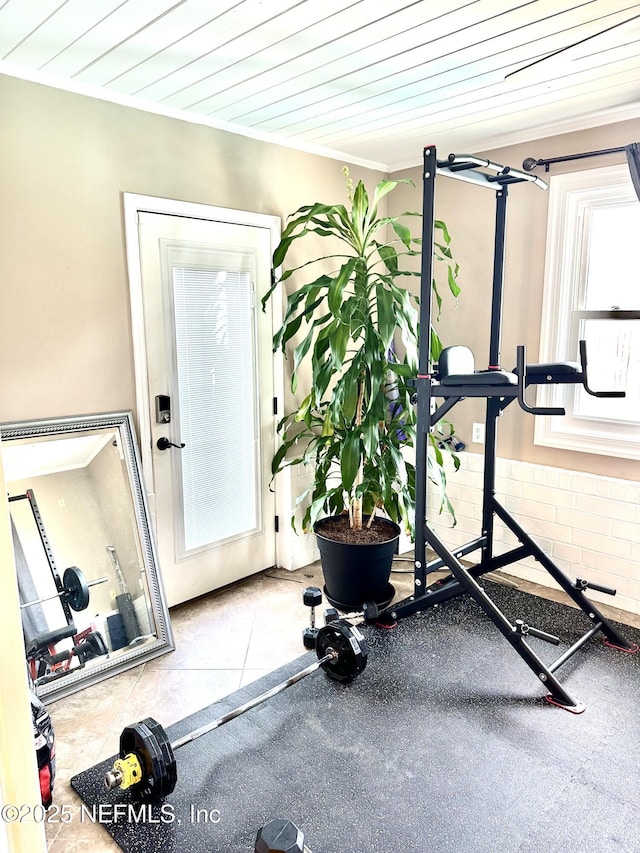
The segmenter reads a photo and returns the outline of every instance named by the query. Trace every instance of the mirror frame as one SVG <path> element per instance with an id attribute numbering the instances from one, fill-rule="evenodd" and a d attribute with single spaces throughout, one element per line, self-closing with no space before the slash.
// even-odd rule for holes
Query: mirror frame
<path id="1" fill-rule="evenodd" d="M 142 469 L 132 412 L 125 411 L 95 415 L 57 418 L 0 424 L 0 442 L 5 443 L 13 440 L 71 436 L 87 430 L 114 430 L 118 432 L 125 459 L 132 504 L 150 599 L 149 604 L 156 624 L 156 641 L 127 651 L 121 650 L 117 657 L 92 661 L 92 667 L 73 670 L 66 676 L 38 687 L 38 694 L 45 702 L 52 702 L 175 649 L 167 602 L 158 565 L 157 554 L 142 476 Z"/>

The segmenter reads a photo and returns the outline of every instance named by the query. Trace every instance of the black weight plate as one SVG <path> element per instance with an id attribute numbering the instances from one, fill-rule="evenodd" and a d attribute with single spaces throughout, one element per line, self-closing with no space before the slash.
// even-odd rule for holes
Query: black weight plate
<path id="1" fill-rule="evenodd" d="M 78 567 L 70 567 L 65 570 L 63 577 L 63 585 L 64 591 L 62 597 L 63 601 L 67 602 L 72 610 L 79 612 L 85 610 L 89 605 L 89 588 L 83 573 Z"/>
<path id="2" fill-rule="evenodd" d="M 337 658 L 324 663 L 322 667 L 329 677 L 339 682 L 346 683 L 350 682 L 362 672 L 366 666 L 368 654 L 364 639 L 360 631 L 345 620 L 338 620 L 320 628 L 316 641 L 316 651 L 318 659 L 323 658 L 331 648 L 339 654 Z"/>
<path id="3" fill-rule="evenodd" d="M 163 768 L 167 775 L 163 775 L 163 786 L 160 796 L 163 797 L 171 793 L 174 789 L 177 782 L 177 766 L 175 757 L 172 746 L 167 734 L 161 724 L 156 721 L 152 718 L 148 718 L 144 721 L 152 732 L 157 738 L 161 748 Z"/>
<path id="4" fill-rule="evenodd" d="M 147 718 L 122 730 L 120 741 L 120 757 L 123 758 L 130 753 L 137 755 L 142 768 L 142 780 L 131 787 L 132 793 L 140 799 L 150 801 L 165 797 L 174 790 L 177 780 L 177 769 L 175 756 L 168 737 L 162 726 L 152 718 Z"/>
<path id="5" fill-rule="evenodd" d="M 105 655 L 108 653 L 108 649 L 102 636 L 99 632 L 95 631 L 86 636 L 85 644 L 89 647 L 90 654 L 88 659 Z"/>

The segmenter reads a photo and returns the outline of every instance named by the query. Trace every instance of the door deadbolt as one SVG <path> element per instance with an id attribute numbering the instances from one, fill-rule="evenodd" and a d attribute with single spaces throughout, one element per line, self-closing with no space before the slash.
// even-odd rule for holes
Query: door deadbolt
<path id="1" fill-rule="evenodd" d="M 171 423 L 171 410 L 170 397 L 167 395 L 157 395 L 155 398 L 155 415 L 156 423 L 160 424 Z"/>

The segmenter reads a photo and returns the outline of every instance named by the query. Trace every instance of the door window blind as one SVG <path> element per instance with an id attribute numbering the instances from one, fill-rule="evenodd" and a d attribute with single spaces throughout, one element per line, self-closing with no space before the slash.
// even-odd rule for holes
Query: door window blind
<path id="1" fill-rule="evenodd" d="M 255 321 L 251 279 L 248 272 L 209 268 L 174 267 L 172 271 L 174 304 L 180 434 L 185 446 L 181 452 L 184 547 L 186 552 L 254 531 L 260 525 L 257 487 L 259 451 L 255 391 L 257 387 L 255 348 Z"/>

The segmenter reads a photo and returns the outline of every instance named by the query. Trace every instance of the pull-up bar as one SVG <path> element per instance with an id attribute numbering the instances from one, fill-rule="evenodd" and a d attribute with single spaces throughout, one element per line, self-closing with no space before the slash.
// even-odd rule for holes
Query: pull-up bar
<path id="1" fill-rule="evenodd" d="M 547 183 L 538 177 L 508 166 L 501 165 L 475 155 L 461 154 L 449 154 L 447 159 L 437 161 L 437 173 L 480 185 L 489 187 L 495 190 L 502 186 L 515 183 L 528 182 L 547 190 Z M 490 174 L 479 169 L 487 170 Z"/>

